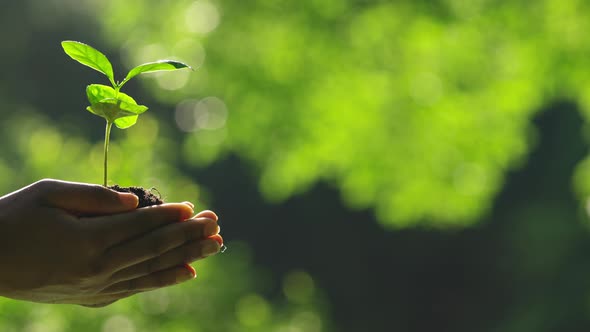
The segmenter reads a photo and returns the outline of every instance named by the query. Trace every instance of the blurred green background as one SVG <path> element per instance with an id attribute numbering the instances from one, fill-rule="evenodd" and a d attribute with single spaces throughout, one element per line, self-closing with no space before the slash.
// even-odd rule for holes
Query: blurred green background
<path id="1" fill-rule="evenodd" d="M 109 183 L 156 187 L 168 201 L 188 200 L 218 213 L 228 252 L 195 264 L 199 277 L 193 282 L 127 299 L 100 310 L 60 305 L 37 305 L 0 298 L 0 331 L 267 331 L 290 332 L 343 331 L 590 331 L 590 237 L 585 202 L 590 193 L 590 126 L 590 2 L 579 0 L 502 1 L 482 0 L 395 1 L 361 0 L 264 0 L 242 1 L 186 0 L 85 0 L 5 1 L 0 1 L 0 101 L 0 193 L 7 193 L 44 177 L 101 183 L 103 120 L 86 111 L 85 85 L 107 82 L 101 75 L 74 62 L 63 53 L 59 42 L 70 39 L 86 42 L 104 52 L 112 60 L 119 79 L 136 64 L 162 58 L 175 58 L 198 68 L 195 72 L 153 74 L 127 84 L 124 90 L 151 109 L 131 129 L 112 131 Z"/>

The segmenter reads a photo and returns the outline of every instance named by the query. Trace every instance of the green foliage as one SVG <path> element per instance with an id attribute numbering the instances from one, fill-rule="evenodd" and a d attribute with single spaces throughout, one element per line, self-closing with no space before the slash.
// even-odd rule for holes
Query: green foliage
<path id="1" fill-rule="evenodd" d="M 126 45 L 124 62 L 133 63 L 147 56 L 167 56 L 166 50 L 173 50 L 180 58 L 204 61 L 203 70 L 186 80 L 179 80 L 174 94 L 157 92 L 169 81 L 158 77 L 150 86 L 154 95 L 172 104 L 181 99 L 194 100 L 194 91 L 199 91 L 202 98 L 217 97 L 227 106 L 227 119 L 222 127 L 203 128 L 201 117 L 217 115 L 217 109 L 195 106 L 195 111 L 185 111 L 182 102 L 177 105 L 177 114 L 189 114 L 193 127 L 186 125 L 186 160 L 198 166 L 205 166 L 231 152 L 253 164 L 260 174 L 260 189 L 269 201 L 279 202 L 306 191 L 321 180 L 338 186 L 347 205 L 360 209 L 373 209 L 382 223 L 390 227 L 404 227 L 420 224 L 437 227 L 458 227 L 472 224 L 488 211 L 492 200 L 501 188 L 506 171 L 520 164 L 530 145 L 529 119 L 555 91 L 556 84 L 548 83 L 548 57 L 537 56 L 540 49 L 547 49 L 548 39 L 539 31 L 564 20 L 545 20 L 553 12 L 540 5 L 535 11 L 519 1 L 500 4 L 490 2 L 436 1 L 430 3 L 405 1 L 399 2 L 301 1 L 295 6 L 284 1 L 227 4 L 223 2 L 180 0 L 173 6 L 164 6 L 154 0 L 131 5 L 112 2 L 101 2 L 103 34 L 119 45 Z M 552 50 L 565 50 L 561 39 L 551 37 Z M 565 21 L 584 21 L 582 11 Z M 547 22 L 547 26 L 533 26 L 524 22 Z M 154 8 L 165 15 L 154 17 Z M 519 15 L 525 11 L 529 18 L 524 20 Z M 559 8 L 566 5 L 545 1 Z"/>
<path id="2" fill-rule="evenodd" d="M 586 1 L 542 0 L 532 8 L 525 0 L 504 2 L 444 0 L 432 1 L 300 1 L 296 6 L 286 1 L 257 1 L 237 4 L 208 0 L 179 0 L 170 8 L 153 0 L 131 5 L 102 1 L 104 36 L 128 47 L 125 60 L 131 64 L 147 54 L 167 55 L 163 50 L 172 49 L 182 58 L 205 61 L 202 71 L 179 86 L 174 99 L 195 98 L 191 93 L 200 90 L 202 97 L 221 97 L 229 111 L 224 128 L 209 130 L 196 126 L 186 137 L 185 146 L 199 145 L 200 150 L 186 148 L 186 160 L 202 167 L 231 152 L 250 162 L 260 171 L 260 189 L 270 201 L 278 202 L 304 192 L 321 180 L 337 185 L 349 206 L 373 209 L 384 226 L 405 227 L 419 224 L 437 227 L 459 227 L 473 224 L 489 211 L 491 203 L 502 186 L 506 172 L 521 165 L 533 142 L 529 119 L 549 101 L 566 98 L 579 103 L 586 116 L 590 115 L 589 62 L 590 47 L 585 36 L 590 20 L 590 7 Z M 578 183 L 582 195 L 590 195 L 590 181 Z M 175 101 L 152 89 L 162 100 Z M 153 9 L 166 14 L 155 18 Z M 585 174 L 590 171 L 585 165 L 579 171 Z M 158 78 L 152 88 L 166 81 Z M 211 138 L 207 144 L 202 142 L 203 136 Z"/>
<path id="3" fill-rule="evenodd" d="M 66 54 L 80 63 L 96 70 L 106 76 L 112 84 L 112 88 L 103 85 L 95 84 L 87 86 L 87 93 L 88 99 L 91 105 L 87 108 L 90 112 L 103 118 L 109 123 L 115 123 L 121 130 L 129 127 L 135 123 L 138 115 L 146 111 L 147 107 L 137 104 L 133 98 L 119 91 L 122 86 L 132 78 L 140 74 L 189 68 L 189 66 L 181 62 L 170 60 L 159 60 L 155 62 L 145 63 L 135 67 L 130 71 L 121 83 L 115 82 L 113 70 L 111 63 L 105 55 L 99 51 L 88 45 L 77 41 L 63 41 L 61 44 Z M 123 120 L 116 121 L 123 118 Z"/>
<path id="4" fill-rule="evenodd" d="M 108 59 L 104 54 L 88 45 L 75 41 L 63 41 L 61 44 L 66 54 L 67 54 L 73 59 L 107 76 L 114 87 L 116 84 L 114 79 L 114 75 L 112 65 Z"/>
<path id="5" fill-rule="evenodd" d="M 190 68 L 185 64 L 177 61 L 169 60 L 160 60 L 155 62 L 147 63 L 140 65 L 134 68 L 129 72 L 125 78 L 118 86 L 119 88 L 132 78 L 142 73 L 149 73 L 161 71 L 168 71 L 186 68 Z"/>
<path id="6" fill-rule="evenodd" d="M 129 128 L 135 124 L 139 115 L 145 112 L 148 108 L 142 105 L 138 105 L 133 98 L 119 91 L 122 86 L 132 78 L 142 73 L 176 70 L 190 67 L 183 63 L 171 60 L 159 60 L 155 62 L 145 63 L 135 67 L 130 71 L 121 83 L 115 82 L 112 65 L 106 56 L 101 52 L 86 44 L 75 41 L 63 41 L 61 44 L 66 54 L 82 64 L 94 69 L 107 76 L 112 85 L 112 88 L 104 85 L 96 84 L 89 85 L 86 90 L 88 99 L 91 105 L 86 109 L 90 112 L 105 119 L 107 123 L 105 133 L 104 156 L 104 168 L 103 185 L 106 186 L 108 179 L 108 153 L 110 133 L 113 122 L 118 128 L 123 129 Z"/>
<path id="7" fill-rule="evenodd" d="M 146 111 L 147 107 L 142 105 L 138 105 L 133 98 L 108 86 L 97 84 L 91 84 L 86 88 L 88 99 L 92 105 L 86 109 L 94 114 L 105 118 L 110 123 L 114 123 L 119 129 L 125 129 L 135 124 L 139 115 Z"/>

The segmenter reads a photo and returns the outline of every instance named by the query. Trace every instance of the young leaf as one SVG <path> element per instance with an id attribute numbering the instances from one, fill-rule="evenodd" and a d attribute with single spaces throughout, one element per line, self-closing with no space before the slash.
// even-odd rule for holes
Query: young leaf
<path id="1" fill-rule="evenodd" d="M 112 87 L 100 84 L 92 84 L 87 86 L 86 91 L 89 102 L 92 104 L 98 103 L 104 99 L 111 98 L 115 99 L 117 93 Z"/>
<path id="2" fill-rule="evenodd" d="M 124 112 L 131 113 L 135 115 L 139 115 L 145 112 L 148 108 L 147 106 L 141 105 L 136 104 L 136 103 L 132 98 L 131 101 L 133 102 L 128 102 L 124 100 L 126 98 L 120 98 L 122 97 L 120 94 L 118 101 L 117 99 L 117 103 L 122 112 Z"/>
<path id="3" fill-rule="evenodd" d="M 129 128 L 135 124 L 137 120 L 139 115 L 147 111 L 148 107 L 141 105 L 137 105 L 133 99 L 125 94 L 119 93 L 119 99 L 118 101 L 121 112 L 117 118 L 113 121 L 118 128 L 123 129 Z M 134 114 L 129 116 L 129 113 Z"/>
<path id="4" fill-rule="evenodd" d="M 120 128 L 127 128 L 134 124 L 137 119 L 137 115 L 141 114 L 148 109 L 146 106 L 138 105 L 133 98 L 108 86 L 99 84 L 93 84 L 88 86 L 86 90 L 89 102 L 92 104 L 87 109 L 88 111 L 104 118 L 109 122 L 113 122 Z M 131 119 L 118 120 L 127 117 Z"/>
<path id="5" fill-rule="evenodd" d="M 130 116 L 136 115 L 135 113 L 130 111 L 122 110 L 118 104 L 118 101 L 115 99 L 109 98 L 111 99 L 105 99 L 98 103 L 93 104 L 87 107 L 88 111 L 94 114 L 104 118 L 107 122 L 112 123 L 117 119 L 121 117 Z"/>
<path id="6" fill-rule="evenodd" d="M 136 122 L 138 118 L 138 115 L 136 115 L 132 116 L 122 117 L 115 120 L 114 122 L 117 127 L 121 129 L 125 129 L 130 127 L 134 125 Z"/>
<path id="7" fill-rule="evenodd" d="M 102 73 L 108 77 L 111 83 L 115 86 L 114 75 L 112 65 L 105 55 L 99 51 L 88 45 L 77 41 L 63 41 L 61 44 L 66 54 L 70 56 L 73 59 L 85 65 Z"/>
<path id="8" fill-rule="evenodd" d="M 130 70 L 124 80 L 119 84 L 119 88 L 132 78 L 140 74 L 145 73 L 176 70 L 186 68 L 192 69 L 191 67 L 181 62 L 176 61 L 172 60 L 159 60 L 159 61 L 142 64 Z"/>
<path id="9" fill-rule="evenodd" d="M 138 111 L 138 108 L 134 106 L 139 106 L 135 100 L 130 96 L 122 92 L 117 91 L 111 87 L 105 85 L 97 84 L 90 84 L 86 89 L 89 102 L 93 104 L 99 103 L 104 101 L 107 99 L 112 99 L 120 101 L 120 105 L 122 109 L 131 111 L 135 114 L 143 113 L 143 111 Z"/>

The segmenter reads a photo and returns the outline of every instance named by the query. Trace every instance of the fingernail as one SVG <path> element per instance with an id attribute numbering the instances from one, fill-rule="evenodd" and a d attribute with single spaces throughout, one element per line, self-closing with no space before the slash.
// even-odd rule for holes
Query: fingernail
<path id="1" fill-rule="evenodd" d="M 189 206 L 190 207 L 192 208 L 190 209 L 194 209 L 195 205 L 194 207 L 194 204 L 188 201 L 186 201 L 182 203 L 185 204 Z"/>
<path id="2" fill-rule="evenodd" d="M 193 280 L 196 276 L 196 271 L 192 266 L 187 263 L 184 264 L 184 265 L 186 269 L 190 272 L 191 276 L 192 279 L 193 277 Z"/>
<path id="3" fill-rule="evenodd" d="M 190 217 L 194 214 L 194 210 L 189 205 L 185 204 L 184 205 L 189 208 L 187 209 L 182 209 L 181 216 L 181 221 L 183 221 L 192 218 Z"/>
<path id="4" fill-rule="evenodd" d="M 220 234 L 216 234 L 212 236 L 211 235 L 210 239 L 215 240 L 221 247 L 223 244 L 223 239 Z"/>
<path id="5" fill-rule="evenodd" d="M 194 217 L 199 218 L 203 217 L 207 218 L 215 220 L 213 221 L 218 221 L 218 216 L 213 211 L 209 210 L 205 210 L 201 211 Z"/>
<path id="6" fill-rule="evenodd" d="M 133 194 L 129 193 L 119 193 L 119 198 L 122 203 L 127 206 L 137 207 L 139 203 L 139 200 L 137 196 Z"/>
<path id="7" fill-rule="evenodd" d="M 196 271 L 194 275 L 193 273 L 194 269 L 193 270 L 187 269 L 185 264 L 185 268 L 181 269 L 178 269 L 176 273 L 176 282 L 179 283 L 187 281 L 193 279 L 196 274 Z"/>
<path id="8" fill-rule="evenodd" d="M 220 249 L 220 245 L 217 241 L 213 240 L 206 240 L 203 245 L 202 250 L 202 254 L 206 256 L 212 255 L 218 253 Z"/>
<path id="9" fill-rule="evenodd" d="M 205 223 L 204 236 L 205 238 L 219 233 L 219 226 L 216 224 L 218 223 L 207 223 L 206 225 Z"/>

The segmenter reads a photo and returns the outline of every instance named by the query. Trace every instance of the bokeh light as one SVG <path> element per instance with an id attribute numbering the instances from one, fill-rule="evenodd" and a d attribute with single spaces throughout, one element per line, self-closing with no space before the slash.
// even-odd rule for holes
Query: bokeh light
<path id="1" fill-rule="evenodd" d="M 208 0 L 200 0 L 193 2 L 187 10 L 185 20 L 188 31 L 201 34 L 206 34 L 216 29 L 220 22 L 220 14 L 216 6 Z"/>
<path id="2" fill-rule="evenodd" d="M 236 314 L 240 323 L 247 327 L 255 327 L 263 325 L 271 316 L 271 309 L 269 305 L 266 300 L 259 296 L 255 294 L 247 295 L 239 300 L 236 305 Z"/>
<path id="3" fill-rule="evenodd" d="M 175 118 L 177 125 L 182 131 L 191 132 L 198 130 L 217 130 L 222 128 L 225 126 L 228 114 L 226 105 L 223 101 L 216 97 L 206 97 L 200 100 L 185 100 L 177 105 L 175 114 Z"/>
<path id="4" fill-rule="evenodd" d="M 104 323 L 102 331 L 105 332 L 111 331 L 130 332 L 135 332 L 136 330 L 135 325 L 132 320 L 125 316 L 121 315 L 116 315 L 111 317 Z"/>
<path id="5" fill-rule="evenodd" d="M 288 274 L 284 279 L 283 284 L 283 291 L 286 297 L 291 301 L 295 303 L 304 303 L 308 302 L 313 295 L 314 291 L 314 285 L 313 280 L 310 275 L 303 271 L 293 271 Z"/>

